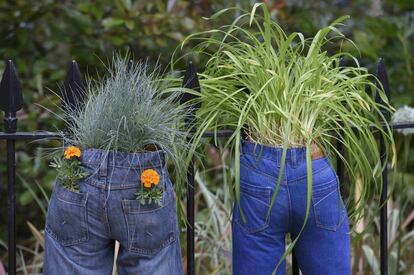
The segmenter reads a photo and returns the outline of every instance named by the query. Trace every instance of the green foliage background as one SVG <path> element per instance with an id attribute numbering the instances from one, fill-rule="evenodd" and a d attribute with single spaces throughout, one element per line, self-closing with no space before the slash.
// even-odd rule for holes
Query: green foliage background
<path id="1" fill-rule="evenodd" d="M 123 52 L 130 51 L 135 59 L 148 58 L 153 62 L 159 58 L 162 65 L 167 66 L 172 53 L 187 35 L 211 27 L 209 21 L 202 19 L 225 7 L 238 6 L 249 9 L 256 1 L 236 0 L 195 0 L 191 1 L 175 0 L 135 1 L 131 0 L 69 1 L 54 1 L 50 0 L 28 1 L 19 0 L 13 1 L 0 0 L 0 56 L 2 60 L 14 59 L 21 79 L 25 103 L 24 108 L 18 114 L 20 131 L 49 130 L 62 129 L 63 123 L 39 105 L 55 110 L 59 100 L 50 90 L 58 91 L 63 82 L 68 64 L 73 58 L 80 64 L 82 73 L 94 74 L 102 70 L 101 61 L 111 57 L 114 51 Z M 341 47 L 351 51 L 358 56 L 361 63 L 374 71 L 378 56 L 384 58 L 390 77 L 392 102 L 396 108 L 406 104 L 414 106 L 414 2 L 410 0 L 345 0 L 327 1 L 282 0 L 278 1 L 266 1 L 273 16 L 287 31 L 299 31 L 307 35 L 314 35 L 317 30 L 341 15 L 347 14 L 352 15 L 344 31 L 359 47 L 359 53 L 348 44 L 331 45 L 331 52 L 337 51 Z M 44 148 L 60 146 L 58 142 L 41 141 L 33 143 L 18 142 L 17 163 L 17 236 L 20 243 L 27 241 L 31 234 L 24 221 L 29 220 L 38 228 L 43 228 L 44 218 L 44 209 L 47 205 L 39 186 L 49 194 L 56 174 L 48 165 L 49 160 L 45 158 Z M 0 240 L 6 242 L 7 238 L 7 195 L 5 155 L 5 142 L 0 141 Z M 409 168 L 414 166 L 414 153 L 411 145 L 407 166 L 400 171 L 406 175 L 403 182 L 408 204 L 412 208 L 414 201 L 414 174 Z M 219 179 L 208 178 L 213 191 L 222 184 Z M 5 248 L 0 246 L 0 259 L 6 260 Z M 206 217 L 202 201 L 196 208 Z M 401 153 L 403 149 L 403 138 L 397 137 Z M 195 56 L 199 68 L 204 62 Z M 213 165 L 214 160 L 208 160 L 205 165 Z M 0 74 L 4 68 L 3 62 L 0 66 Z M 228 18 L 226 24 L 235 18 Z"/>

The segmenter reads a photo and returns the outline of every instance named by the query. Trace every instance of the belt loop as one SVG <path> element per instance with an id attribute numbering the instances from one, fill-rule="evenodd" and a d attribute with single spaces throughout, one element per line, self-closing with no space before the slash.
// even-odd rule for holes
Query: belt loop
<path id="1" fill-rule="evenodd" d="M 103 180 L 103 178 L 106 178 L 108 174 L 108 166 L 109 156 L 108 158 L 109 152 L 102 152 L 101 155 L 101 159 L 100 157 L 101 162 L 99 168 L 99 174 L 100 180 Z"/>
<path id="2" fill-rule="evenodd" d="M 326 157 L 328 160 L 332 160 L 332 154 L 331 152 L 326 145 L 322 145 L 323 149 L 322 150 L 326 153 Z"/>
<path id="3" fill-rule="evenodd" d="M 290 152 L 291 165 L 293 168 L 297 168 L 297 158 L 298 158 L 297 154 L 300 152 L 299 149 L 293 148 L 290 149 L 292 150 L 288 150 L 288 154 Z"/>
<path id="4" fill-rule="evenodd" d="M 276 157 L 277 165 L 280 167 L 282 164 L 283 148 L 284 147 L 279 147 L 281 148 L 277 150 L 276 153 Z M 287 153 L 286 151 L 286 156 L 285 165 L 286 167 L 287 155 L 288 151 Z"/>

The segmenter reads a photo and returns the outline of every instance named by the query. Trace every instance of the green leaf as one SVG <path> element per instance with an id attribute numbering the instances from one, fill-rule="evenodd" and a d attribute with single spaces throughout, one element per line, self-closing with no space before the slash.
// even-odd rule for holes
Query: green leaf
<path id="1" fill-rule="evenodd" d="M 108 17 L 110 18 L 106 18 L 102 21 L 102 25 L 107 29 L 110 29 L 114 27 L 119 26 L 125 23 L 126 22 L 123 19 L 119 18 Z"/>
<path id="2" fill-rule="evenodd" d="M 126 27 L 130 30 L 133 30 L 135 26 L 135 22 L 132 20 L 126 20 L 125 23 Z"/>

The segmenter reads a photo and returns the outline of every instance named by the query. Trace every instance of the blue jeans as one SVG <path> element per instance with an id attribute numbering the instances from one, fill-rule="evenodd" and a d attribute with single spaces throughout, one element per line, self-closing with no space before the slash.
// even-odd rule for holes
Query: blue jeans
<path id="1" fill-rule="evenodd" d="M 288 149 L 280 187 L 268 220 L 266 219 L 268 208 L 277 183 L 282 155 L 282 148 L 277 148 L 257 145 L 243 140 L 241 149 L 240 164 L 240 203 L 246 223 L 242 218 L 236 203 L 234 205 L 232 225 L 233 241 L 233 275 L 272 274 L 285 250 L 285 237 L 288 232 L 293 240 L 297 237 L 305 219 L 307 196 L 307 179 L 306 156 L 304 147 Z M 340 192 L 337 177 L 327 158 L 323 157 L 312 161 L 313 187 L 310 211 L 305 229 L 302 232 L 294 249 L 299 268 L 306 275 L 351 275 L 350 258 L 350 232 L 347 213 Z M 275 274 L 281 275 L 286 273 L 286 264 L 283 260 Z"/>
<path id="2" fill-rule="evenodd" d="M 79 182 L 80 192 L 73 192 L 63 187 L 57 182 L 54 188 L 49 205 L 45 230 L 45 247 L 44 274 L 80 274 L 85 275 L 94 274 L 98 275 L 111 274 L 114 260 L 114 249 L 115 239 L 121 243 L 116 263 L 118 274 L 183 274 L 174 191 L 165 166 L 164 154 L 159 152 L 139 153 L 106 153 L 100 150 L 89 149 L 82 152 L 82 163 L 90 175 Z M 149 168 L 156 170 L 160 176 L 160 184 L 164 189 L 161 207 L 156 204 L 142 205 L 134 198 L 140 184 L 140 176 L 142 171 Z"/>

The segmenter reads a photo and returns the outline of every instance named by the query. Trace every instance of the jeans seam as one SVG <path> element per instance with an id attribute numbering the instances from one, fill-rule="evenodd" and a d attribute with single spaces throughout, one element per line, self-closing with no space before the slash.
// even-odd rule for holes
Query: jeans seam
<path id="1" fill-rule="evenodd" d="M 291 198 L 290 195 L 289 186 L 287 186 L 287 190 L 288 202 L 288 226 L 289 230 L 287 231 L 292 231 L 293 227 L 292 216 L 294 214 L 290 213 L 292 212 L 291 202 Z"/>
<path id="2" fill-rule="evenodd" d="M 257 173 L 261 175 L 269 178 L 273 180 L 277 180 L 277 177 L 275 177 L 267 173 L 248 164 L 246 164 L 242 162 L 239 163 L 247 168 L 252 170 Z M 277 166 L 278 170 L 280 170 L 280 166 Z"/>
<path id="3" fill-rule="evenodd" d="M 288 198 L 288 229 L 294 229 L 293 228 L 293 216 L 291 204 L 291 199 L 290 195 L 289 186 L 290 185 L 287 171 L 287 167 L 285 165 L 284 170 L 283 172 L 286 178 L 286 186 Z M 291 230 L 287 230 L 289 231 Z M 283 182 L 283 179 L 282 180 Z"/>
<path id="4" fill-rule="evenodd" d="M 329 167 L 329 163 L 326 163 L 328 164 L 322 166 L 322 167 L 317 170 L 313 172 L 312 171 L 312 176 L 315 176 L 328 167 Z M 296 178 L 295 178 L 291 181 L 296 182 L 302 180 L 308 177 L 306 176 L 308 175 L 306 175 Z M 295 184 L 294 182 L 293 184 Z"/>
<path id="5" fill-rule="evenodd" d="M 121 168 L 137 170 L 144 170 L 150 168 L 160 168 L 164 167 L 160 164 L 152 165 L 139 166 L 135 165 L 128 166 L 122 165 L 111 164 L 107 166 L 109 167 L 107 168 Z M 99 168 L 100 163 L 99 162 L 95 162 L 83 161 L 82 163 L 86 165 L 99 166 L 95 168 Z"/>
<path id="6" fill-rule="evenodd" d="M 279 160 L 275 159 L 275 158 L 263 156 L 263 155 L 259 157 L 260 156 L 250 153 L 249 153 L 243 152 L 245 153 L 241 153 L 241 156 L 254 157 L 256 161 L 257 159 L 262 160 L 260 159 L 268 160 L 274 162 L 278 165 L 280 165 L 280 164 Z"/>
<path id="7" fill-rule="evenodd" d="M 106 184 L 97 184 L 96 182 L 100 181 L 95 179 L 90 179 L 86 184 L 100 189 L 101 190 L 109 190 L 108 185 Z M 140 185 L 137 183 L 138 184 L 130 185 L 112 185 L 110 189 L 113 190 L 124 190 L 136 188 Z"/>
<path id="8" fill-rule="evenodd" d="M 103 218 L 105 226 L 105 228 L 108 234 L 108 236 L 112 236 L 112 234 L 109 221 L 107 213 L 107 208 L 105 205 L 103 208 L 104 212 L 103 210 Z"/>
<path id="9" fill-rule="evenodd" d="M 335 189 L 334 189 L 321 200 L 317 203 L 315 204 L 313 197 L 313 195 L 311 199 L 312 199 L 313 208 L 314 212 L 315 223 L 317 227 L 328 230 L 336 232 L 343 222 L 345 218 L 345 209 L 346 208 L 342 207 L 342 202 L 340 201 L 339 217 L 338 222 L 335 226 L 331 226 L 325 225 L 320 222 L 318 217 L 317 215 L 316 206 L 317 206 L 319 202 L 326 198 L 328 196 L 332 194 L 335 190 Z M 341 194 L 339 192 L 338 195 L 339 195 L 341 200 L 342 200 Z M 336 189 L 336 190 L 338 190 L 339 182 L 338 183 Z"/>
<path id="10" fill-rule="evenodd" d="M 242 190 L 246 193 L 258 195 L 268 196 L 272 189 L 271 187 L 257 186 L 251 185 L 248 181 L 241 179 L 240 180 L 240 191 L 242 191 Z M 241 184 L 242 183 L 244 184 Z"/>

